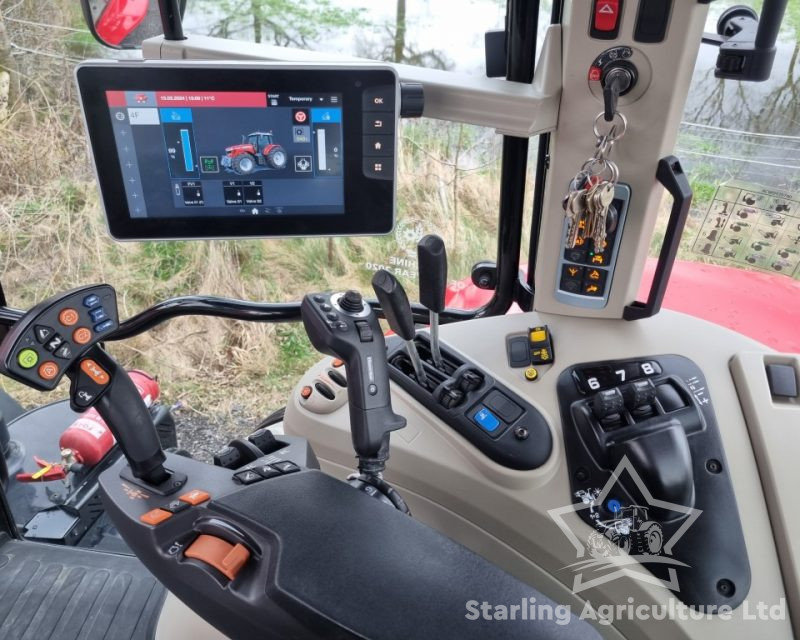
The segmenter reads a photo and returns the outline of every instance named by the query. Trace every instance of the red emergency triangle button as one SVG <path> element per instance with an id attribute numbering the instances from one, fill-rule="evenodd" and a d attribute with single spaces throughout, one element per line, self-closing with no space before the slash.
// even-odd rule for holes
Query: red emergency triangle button
<path id="1" fill-rule="evenodd" d="M 594 19 L 594 29 L 598 31 L 611 32 L 616 30 L 619 17 L 619 0 L 596 0 L 595 4 Z"/>

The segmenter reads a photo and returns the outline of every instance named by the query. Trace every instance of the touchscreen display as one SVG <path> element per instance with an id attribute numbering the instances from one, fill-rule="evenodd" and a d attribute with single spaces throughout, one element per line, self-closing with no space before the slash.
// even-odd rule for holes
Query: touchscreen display
<path id="1" fill-rule="evenodd" d="M 313 64 L 177 61 L 89 61 L 78 66 L 76 76 L 103 206 L 112 237 L 122 240 L 379 235 L 392 231 L 396 204 L 395 182 L 400 88 L 395 70 L 379 64 Z"/>
<path id="2" fill-rule="evenodd" d="M 342 95 L 337 93 L 248 91 L 109 91 L 105 93 L 131 218 L 198 216 L 231 216 L 344 214 Z"/>

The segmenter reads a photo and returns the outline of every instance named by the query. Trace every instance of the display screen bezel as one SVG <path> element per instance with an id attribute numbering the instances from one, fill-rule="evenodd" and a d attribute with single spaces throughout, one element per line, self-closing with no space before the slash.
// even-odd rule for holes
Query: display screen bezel
<path id="1" fill-rule="evenodd" d="M 362 143 L 363 123 L 362 95 L 367 88 L 391 85 L 395 87 L 394 116 L 396 137 L 399 97 L 397 74 L 391 67 L 376 65 L 314 65 L 231 63 L 91 62 L 78 65 L 76 75 L 88 136 L 110 234 L 119 240 L 194 239 L 382 235 L 392 232 L 395 216 L 395 177 L 377 179 L 364 176 Z M 131 218 L 129 210 L 105 91 L 146 91 L 241 91 L 337 93 L 342 95 L 342 127 L 344 138 L 344 214 L 300 214 L 251 217 L 236 215 Z"/>

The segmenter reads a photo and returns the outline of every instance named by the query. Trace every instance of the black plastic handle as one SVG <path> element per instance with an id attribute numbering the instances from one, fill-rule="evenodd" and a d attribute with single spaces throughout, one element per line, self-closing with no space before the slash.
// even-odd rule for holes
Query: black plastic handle
<path id="1" fill-rule="evenodd" d="M 95 405 L 96 410 L 104 420 L 114 436 L 131 468 L 133 475 L 151 484 L 158 485 L 169 476 L 162 465 L 166 458 L 150 413 L 135 385 L 125 370 L 99 346 L 95 346 L 78 360 L 78 370 L 84 360 L 91 359 L 109 374 L 108 388 L 103 391 Z M 80 385 L 79 381 L 81 372 L 71 374 L 72 380 L 71 396 L 75 397 L 75 391 Z"/>
<path id="2" fill-rule="evenodd" d="M 415 329 L 412 309 L 406 293 L 402 286 L 392 274 L 384 270 L 380 270 L 373 275 L 372 285 L 387 321 L 393 331 L 406 341 L 413 340 L 415 336 Z"/>
<path id="3" fill-rule="evenodd" d="M 659 312 L 661 307 L 690 207 L 693 195 L 692 189 L 679 161 L 675 156 L 667 156 L 659 161 L 655 177 L 667 190 L 673 198 L 673 202 L 659 257 L 647 301 L 643 303 L 636 301 L 625 307 L 623 314 L 624 320 L 637 320 L 650 317 Z"/>
<path id="4" fill-rule="evenodd" d="M 365 311 L 354 314 L 339 313 L 340 320 L 336 323 L 329 322 L 322 306 L 333 304 L 327 294 L 311 294 L 304 297 L 301 307 L 302 320 L 312 345 L 320 352 L 340 358 L 345 362 L 348 385 L 348 399 L 353 445 L 359 458 L 376 458 L 390 431 L 404 427 L 407 421 L 392 410 L 385 342 L 377 316 L 371 308 L 364 307 Z M 364 325 L 370 330 L 365 332 Z"/>
<path id="5" fill-rule="evenodd" d="M 420 302 L 431 311 L 438 313 L 444 312 L 448 269 L 446 249 L 443 239 L 437 235 L 430 234 L 423 237 L 420 241 L 417 248 L 418 257 L 419 287 Z"/>

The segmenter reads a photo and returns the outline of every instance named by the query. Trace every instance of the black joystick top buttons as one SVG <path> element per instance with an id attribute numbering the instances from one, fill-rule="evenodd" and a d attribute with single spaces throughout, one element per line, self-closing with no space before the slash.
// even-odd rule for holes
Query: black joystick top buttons
<path id="1" fill-rule="evenodd" d="M 348 290 L 344 294 L 339 301 L 339 305 L 343 311 L 351 313 L 357 313 L 362 311 L 364 307 L 363 303 L 363 299 L 361 295 L 358 291 Z"/>

